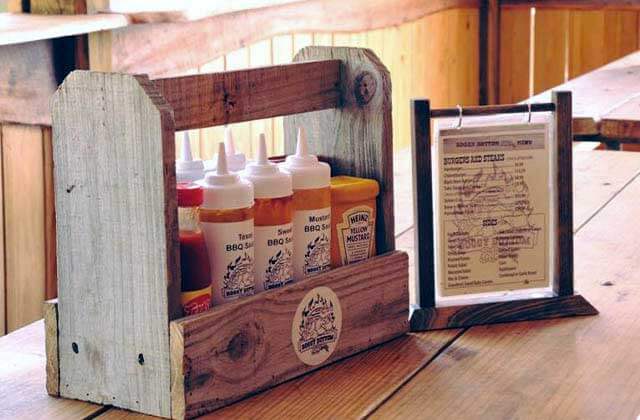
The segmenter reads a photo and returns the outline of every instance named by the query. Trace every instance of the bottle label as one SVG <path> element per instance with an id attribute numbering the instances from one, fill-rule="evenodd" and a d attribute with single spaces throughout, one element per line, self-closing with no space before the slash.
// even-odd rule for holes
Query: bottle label
<path id="1" fill-rule="evenodd" d="M 294 276 L 296 279 L 330 270 L 331 206 L 320 209 L 296 211 L 294 215 Z"/>
<path id="2" fill-rule="evenodd" d="M 242 222 L 219 223 L 202 223 L 202 230 L 205 236 L 212 276 L 213 304 L 220 304 L 244 296 L 252 295 L 254 291 L 254 249 L 253 218 Z"/>
<path id="3" fill-rule="evenodd" d="M 278 288 L 293 281 L 293 224 L 287 224 L 271 226 L 255 226 L 255 258 L 256 288 L 260 291 Z"/>
<path id="4" fill-rule="evenodd" d="M 360 205 L 349 209 L 343 213 L 341 221 L 337 223 L 336 228 L 338 236 L 337 240 L 339 244 L 341 259 L 343 264 L 349 264 L 369 258 L 372 254 L 375 235 L 375 224 L 374 211 L 370 206 Z"/>
<path id="5" fill-rule="evenodd" d="M 211 306 L 211 286 L 198 290 L 181 292 L 181 302 L 185 316 L 191 315 L 207 311 Z"/>

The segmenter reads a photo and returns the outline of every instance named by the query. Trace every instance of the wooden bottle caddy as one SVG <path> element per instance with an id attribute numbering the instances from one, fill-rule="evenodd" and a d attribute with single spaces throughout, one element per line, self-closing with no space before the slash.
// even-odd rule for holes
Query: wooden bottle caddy
<path id="1" fill-rule="evenodd" d="M 415 237 L 416 275 L 419 285 L 419 305 L 411 309 L 410 326 L 412 331 L 467 327 L 474 325 L 584 315 L 594 315 L 599 312 L 582 296 L 574 293 L 573 252 L 572 127 L 571 92 L 553 92 L 553 103 L 519 104 L 467 107 L 461 110 L 455 108 L 431 109 L 427 99 L 415 99 L 411 101 L 414 205 L 416 221 Z M 431 146 L 431 118 L 520 113 L 529 112 L 554 112 L 554 130 L 557 139 L 556 162 L 556 230 L 555 268 L 550 292 L 540 297 L 494 302 L 475 303 L 450 306 L 440 306 L 436 304 L 436 281 L 434 269 L 434 258 L 435 254 Z"/>
<path id="2" fill-rule="evenodd" d="M 47 356 L 47 391 L 52 395 L 112 405 L 162 417 L 188 418 L 200 415 L 405 333 L 408 329 L 408 259 L 405 253 L 394 250 L 391 90 L 388 72 L 371 51 L 362 49 L 308 47 L 297 54 L 294 64 L 238 71 L 151 80 L 147 76 L 81 71 L 71 73 L 55 94 L 52 104 L 58 259 L 59 300 L 45 304 Z M 205 313 L 179 319 L 180 270 L 175 179 L 175 131 L 260 119 L 284 115 L 286 153 L 294 151 L 296 126 L 306 126 L 310 149 L 332 165 L 332 175 L 346 174 L 376 179 L 380 185 L 376 231 L 377 257 L 299 281 L 289 286 L 217 307 Z M 313 297 L 328 291 L 333 315 L 333 343 L 315 348 L 320 358 L 303 362 L 298 345 L 301 312 Z"/>

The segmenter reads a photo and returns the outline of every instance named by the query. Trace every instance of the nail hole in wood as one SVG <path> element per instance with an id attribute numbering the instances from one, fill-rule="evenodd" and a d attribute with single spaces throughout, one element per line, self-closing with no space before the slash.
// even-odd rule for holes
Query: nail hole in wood
<path id="1" fill-rule="evenodd" d="M 138 362 L 140 365 L 144 365 L 144 357 L 142 353 L 141 352 L 138 356 Z"/>
<path id="2" fill-rule="evenodd" d="M 77 354 L 79 353 L 79 349 L 77 344 L 76 342 L 72 342 L 72 348 L 73 352 Z"/>

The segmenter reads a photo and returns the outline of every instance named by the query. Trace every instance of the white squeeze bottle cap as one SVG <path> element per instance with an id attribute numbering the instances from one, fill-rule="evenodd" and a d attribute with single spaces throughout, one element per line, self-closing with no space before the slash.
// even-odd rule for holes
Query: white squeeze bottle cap
<path id="1" fill-rule="evenodd" d="M 186 130 L 183 134 L 181 146 L 181 159 L 176 160 L 176 177 L 178 183 L 187 182 L 194 182 L 200 180 L 204 177 L 204 165 L 202 160 L 198 159 L 194 160 L 192 154 L 189 138 L 189 134 Z"/>
<path id="2" fill-rule="evenodd" d="M 224 143 L 219 143 L 217 166 L 215 171 L 206 173 L 204 180 L 201 184 L 203 188 L 203 202 L 202 207 L 206 209 L 237 209 L 251 207 L 254 203 L 254 192 L 253 185 L 249 182 L 240 178 L 237 174 L 228 171 Z"/>
<path id="3" fill-rule="evenodd" d="M 243 178 L 252 182 L 254 186 L 255 198 L 276 198 L 289 196 L 293 194 L 292 187 L 292 179 L 290 175 L 280 170 L 277 165 L 268 161 L 267 156 L 265 135 L 262 132 L 259 137 L 258 156 L 256 161 L 247 165 L 246 169 L 242 174 Z"/>
<path id="4" fill-rule="evenodd" d="M 318 161 L 317 156 L 308 153 L 308 146 L 304 129 L 300 127 L 297 134 L 297 142 L 296 153 L 287 157 L 281 168 L 292 176 L 294 190 L 303 189 L 314 189 L 328 187 L 330 183 L 331 172 L 330 167 L 327 163 Z"/>
<path id="5" fill-rule="evenodd" d="M 232 131 L 230 127 L 225 126 L 224 133 L 224 143 L 228 170 L 236 173 L 245 169 L 246 161 L 245 153 L 236 153 Z M 216 169 L 217 158 L 215 154 L 213 158 L 205 163 L 207 171 L 214 170 Z"/>

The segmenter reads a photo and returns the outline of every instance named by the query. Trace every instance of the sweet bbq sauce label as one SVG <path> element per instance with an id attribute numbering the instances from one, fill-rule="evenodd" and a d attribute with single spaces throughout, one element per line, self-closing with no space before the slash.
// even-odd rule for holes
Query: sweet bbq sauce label
<path id="1" fill-rule="evenodd" d="M 342 311 L 339 299 L 332 289 L 325 287 L 317 287 L 308 292 L 300 302 L 293 320 L 291 333 L 292 343 L 295 353 L 302 362 L 312 366 L 320 364 L 327 360 L 333 353 L 338 345 L 342 324 Z"/>
<path id="2" fill-rule="evenodd" d="M 253 295 L 255 287 L 254 278 L 254 237 L 253 218 L 242 222 L 220 223 L 202 223 L 202 230 L 205 236 L 212 276 L 213 301 L 214 305 L 222 303 L 245 296 Z"/>
<path id="3" fill-rule="evenodd" d="M 294 215 L 293 227 L 294 231 L 294 252 L 293 256 L 294 266 L 294 278 L 299 279 L 309 275 L 317 274 L 326 271 L 330 269 L 331 213 L 331 208 L 328 207 L 320 209 L 296 211 Z"/>
<path id="4" fill-rule="evenodd" d="M 270 226 L 255 226 L 255 263 L 256 287 L 258 291 L 269 290 L 281 287 L 292 282 L 293 282 L 293 226 L 290 222 L 289 224 Z"/>
<path id="5" fill-rule="evenodd" d="M 375 236 L 375 224 L 374 211 L 370 206 L 362 205 L 351 208 L 343 213 L 341 222 L 336 224 L 341 258 L 343 264 L 348 264 L 367 259 L 373 254 L 373 247 Z"/>

